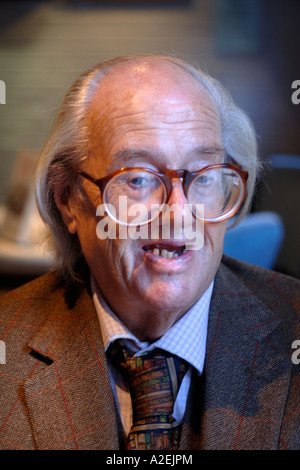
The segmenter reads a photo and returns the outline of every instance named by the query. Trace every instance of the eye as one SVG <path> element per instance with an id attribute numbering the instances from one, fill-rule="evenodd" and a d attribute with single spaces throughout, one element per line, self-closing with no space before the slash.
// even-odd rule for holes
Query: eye
<path id="1" fill-rule="evenodd" d="M 149 186 L 149 177 L 145 174 L 132 174 L 134 175 L 129 175 L 127 182 L 127 184 L 133 188 L 134 189 L 140 189 L 146 187 L 148 184 Z"/>
<path id="2" fill-rule="evenodd" d="M 193 182 L 200 186 L 206 186 L 211 185 L 214 181 L 214 177 L 213 179 L 212 175 L 204 174 L 201 175 Z"/>

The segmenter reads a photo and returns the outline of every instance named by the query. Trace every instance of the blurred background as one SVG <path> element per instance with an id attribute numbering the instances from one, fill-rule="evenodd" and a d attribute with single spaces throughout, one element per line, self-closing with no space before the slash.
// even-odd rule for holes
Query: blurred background
<path id="1" fill-rule="evenodd" d="M 81 72 L 95 63 L 118 55 L 159 52 L 175 54 L 193 62 L 218 79 L 229 89 L 235 100 L 250 116 L 258 133 L 261 157 L 267 162 L 260 183 L 257 188 L 251 213 L 239 231 L 228 231 L 225 242 L 225 252 L 242 259 L 300 278 L 300 162 L 300 106 L 292 102 L 293 83 L 300 79 L 300 0 L 200 0 L 74 1 L 62 0 L 58 1 L 44 1 L 0 2 L 0 267 L 0 294 L 47 271 L 53 263 L 52 257 L 41 242 L 43 229 L 36 212 L 32 187 L 33 168 L 39 151 L 51 128 L 57 108 L 67 89 Z"/>

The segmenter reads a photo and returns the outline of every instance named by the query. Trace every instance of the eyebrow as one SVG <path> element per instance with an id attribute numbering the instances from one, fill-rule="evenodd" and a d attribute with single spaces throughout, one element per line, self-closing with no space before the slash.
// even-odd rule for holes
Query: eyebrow
<path id="1" fill-rule="evenodd" d="M 225 151 L 224 147 L 218 144 L 211 146 L 199 146 L 191 153 L 195 153 L 197 155 L 204 155 L 209 154 L 209 155 L 213 154 L 217 154 L 221 153 Z"/>
<path id="2" fill-rule="evenodd" d="M 142 159 L 146 158 L 148 160 L 157 161 L 152 152 L 142 149 L 123 149 L 113 154 L 110 159 L 110 163 L 108 167 L 108 171 L 114 171 L 116 162 L 118 162 L 118 166 L 122 167 L 126 166 L 127 162 L 137 158 Z M 224 147 L 217 144 L 212 146 L 201 145 L 196 147 L 191 153 L 197 157 L 208 155 L 215 155 L 224 152 Z"/>
<path id="3" fill-rule="evenodd" d="M 113 154 L 110 158 L 110 162 L 108 166 L 108 171 L 113 171 L 115 168 L 116 163 L 117 163 L 119 168 L 122 167 L 126 166 L 127 162 L 137 158 L 142 159 L 146 158 L 148 160 L 153 160 L 153 155 L 151 152 L 141 149 L 123 149 Z"/>

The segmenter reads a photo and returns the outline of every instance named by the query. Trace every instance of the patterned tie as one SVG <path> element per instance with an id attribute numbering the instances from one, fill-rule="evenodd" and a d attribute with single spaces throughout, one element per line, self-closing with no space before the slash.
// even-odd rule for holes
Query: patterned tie
<path id="1" fill-rule="evenodd" d="M 128 382 L 132 401 L 133 413 L 133 424 L 128 437 L 127 449 L 134 450 L 174 450 L 178 448 L 181 426 L 175 420 L 172 415 L 174 403 L 180 384 L 188 366 L 185 362 L 161 350 L 156 350 L 138 357 L 131 357 L 121 341 L 117 340 L 110 347 L 108 353 L 114 365 L 123 372 Z"/>

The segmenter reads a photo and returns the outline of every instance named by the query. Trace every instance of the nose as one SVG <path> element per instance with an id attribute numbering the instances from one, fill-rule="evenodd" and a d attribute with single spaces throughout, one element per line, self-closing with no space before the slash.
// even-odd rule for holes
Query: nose
<path id="1" fill-rule="evenodd" d="M 162 225 L 169 225 L 172 230 L 174 234 L 175 238 L 183 238 L 184 227 L 188 224 L 193 223 L 191 219 L 193 219 L 183 187 L 181 178 L 176 177 L 171 180 L 172 185 L 172 189 L 167 202 L 168 210 L 163 215 L 161 221 Z"/>
<path id="2" fill-rule="evenodd" d="M 175 205 L 179 207 L 177 208 L 183 210 L 185 209 L 184 205 L 188 203 L 186 196 L 183 189 L 183 182 L 181 178 L 172 178 L 171 182 L 172 184 L 172 189 L 167 202 L 169 206 Z"/>

